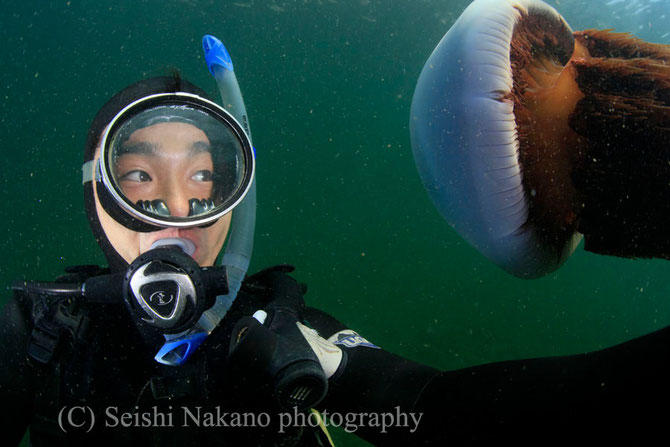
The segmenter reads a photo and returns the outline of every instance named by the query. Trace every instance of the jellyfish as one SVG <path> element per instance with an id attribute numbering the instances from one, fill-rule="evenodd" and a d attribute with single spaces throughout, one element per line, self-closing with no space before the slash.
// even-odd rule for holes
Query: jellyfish
<path id="1" fill-rule="evenodd" d="M 411 107 L 410 126 L 413 153 L 421 179 L 440 214 L 467 241 L 505 271 L 523 278 L 541 277 L 559 268 L 584 238 L 584 249 L 595 253 L 632 258 L 670 258 L 670 46 L 648 43 L 628 34 L 605 30 L 572 31 L 567 22 L 550 6 L 538 0 L 474 0 L 453 25 L 429 57 L 418 80 Z"/>

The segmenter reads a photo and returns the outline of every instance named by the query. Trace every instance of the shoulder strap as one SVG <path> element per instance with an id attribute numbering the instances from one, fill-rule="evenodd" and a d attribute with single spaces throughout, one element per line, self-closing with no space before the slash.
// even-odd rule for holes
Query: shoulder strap
<path id="1" fill-rule="evenodd" d="M 38 296 L 33 299 L 33 329 L 27 348 L 28 355 L 39 363 L 46 364 L 50 363 L 58 349 L 62 347 L 63 340 L 67 337 L 72 347 L 86 331 L 89 320 L 83 308 L 73 300 L 65 298 L 53 299 L 54 297 Z"/>
<path id="2" fill-rule="evenodd" d="M 85 310 L 75 298 L 58 296 L 53 296 L 43 291 L 27 289 L 21 291 L 32 300 L 32 309 L 33 329 L 27 348 L 28 355 L 33 359 L 42 364 L 47 364 L 52 361 L 56 352 L 61 344 L 64 336 L 69 336 L 72 345 L 85 333 L 89 321 Z M 65 274 L 56 279 L 55 283 L 76 283 L 80 284 L 90 277 L 106 272 L 99 267 L 92 265 L 66 267 Z"/>

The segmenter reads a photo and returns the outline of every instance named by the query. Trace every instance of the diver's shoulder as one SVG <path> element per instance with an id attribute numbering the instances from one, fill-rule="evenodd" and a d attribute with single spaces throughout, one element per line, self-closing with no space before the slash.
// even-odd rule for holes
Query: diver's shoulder
<path id="1" fill-rule="evenodd" d="M 107 267 L 102 267 L 98 265 L 90 264 L 86 264 L 82 265 L 66 266 L 63 273 L 55 279 L 55 282 L 70 283 L 82 283 L 92 277 L 110 273 L 110 269 Z"/>
<path id="2" fill-rule="evenodd" d="M 291 277 L 287 274 L 294 272 L 296 268 L 290 264 L 278 264 L 264 268 L 253 274 L 245 276 L 243 283 L 243 287 L 250 287 L 252 288 L 257 285 L 270 285 L 275 277 Z"/>

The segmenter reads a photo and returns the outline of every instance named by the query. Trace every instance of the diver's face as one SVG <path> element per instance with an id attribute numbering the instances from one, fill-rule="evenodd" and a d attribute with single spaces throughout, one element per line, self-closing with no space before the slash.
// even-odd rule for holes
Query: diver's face
<path id="1" fill-rule="evenodd" d="M 168 122 L 151 125 L 133 132 L 124 144 L 125 151 L 116 161 L 116 169 L 119 186 L 130 201 L 162 199 L 172 216 L 185 217 L 189 215 L 189 199 L 207 199 L 211 197 L 213 185 L 212 179 L 213 165 L 209 149 L 210 143 L 204 132 L 191 124 L 175 122 Z M 170 228 L 148 233 L 135 232 L 124 227 L 115 221 L 103 210 L 98 201 L 96 191 L 96 207 L 103 230 L 118 253 L 129 263 L 148 250 L 156 240 L 173 237 L 185 238 L 194 243 L 196 247 L 193 257 L 200 266 L 212 265 L 221 249 L 229 228 L 231 213 L 226 214 L 210 227 L 182 229 Z"/>

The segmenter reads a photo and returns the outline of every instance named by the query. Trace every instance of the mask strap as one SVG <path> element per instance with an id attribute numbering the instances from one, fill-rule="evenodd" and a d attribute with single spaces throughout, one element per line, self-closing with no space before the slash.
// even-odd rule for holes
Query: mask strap
<path id="1" fill-rule="evenodd" d="M 100 182 L 101 178 L 99 167 L 99 159 L 97 160 L 92 160 L 85 162 L 82 166 L 82 184 L 86 184 L 88 182 L 95 181 L 93 180 Z"/>

